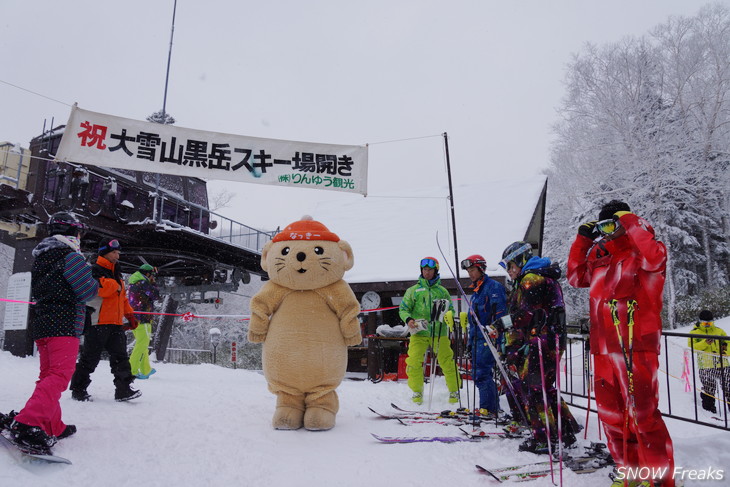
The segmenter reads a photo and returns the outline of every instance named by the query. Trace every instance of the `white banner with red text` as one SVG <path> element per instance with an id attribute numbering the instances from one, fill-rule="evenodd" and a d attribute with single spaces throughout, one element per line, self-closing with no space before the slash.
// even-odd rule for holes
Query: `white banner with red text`
<path id="1" fill-rule="evenodd" d="M 202 178 L 226 180 L 251 183 L 367 194 L 368 147 L 364 146 L 335 145 L 261 138 L 204 131 L 129 119 L 83 110 L 74 104 L 56 156 L 56 160 L 98 166 Z"/>

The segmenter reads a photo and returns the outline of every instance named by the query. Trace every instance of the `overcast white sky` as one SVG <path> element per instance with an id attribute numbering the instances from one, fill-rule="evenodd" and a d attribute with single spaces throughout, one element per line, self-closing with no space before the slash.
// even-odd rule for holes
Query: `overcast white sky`
<path id="1" fill-rule="evenodd" d="M 183 127 L 261 137 L 342 144 L 370 144 L 370 195 L 396 195 L 413 188 L 445 184 L 443 141 L 438 137 L 383 144 L 378 142 L 448 133 L 455 184 L 536 174 L 548 165 L 551 129 L 563 91 L 564 66 L 586 42 L 601 44 L 643 34 L 672 15 L 693 16 L 705 2 L 688 0 L 449 1 L 411 0 L 206 1 L 178 0 L 167 109 Z M 0 4 L 0 60 L 0 139 L 27 145 L 42 129 L 44 120 L 66 123 L 72 102 L 85 109 L 141 120 L 162 107 L 173 0 L 106 2 L 91 0 L 3 0 Z M 317 201 L 340 201 L 361 196 L 309 190 L 221 182 L 209 184 L 212 193 L 224 187 L 239 194 L 226 212 L 244 223 L 271 228 L 297 219 Z M 5 84 L 11 83 L 62 102 L 58 103 Z M 471 203 L 473 199 L 457 195 L 454 200 Z"/>

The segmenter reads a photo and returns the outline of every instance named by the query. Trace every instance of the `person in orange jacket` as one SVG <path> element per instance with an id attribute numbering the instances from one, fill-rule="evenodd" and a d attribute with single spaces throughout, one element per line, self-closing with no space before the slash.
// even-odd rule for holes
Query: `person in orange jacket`
<path id="1" fill-rule="evenodd" d="M 134 315 L 134 311 L 128 301 L 120 267 L 118 263 L 121 253 L 121 245 L 117 239 L 102 241 L 99 246 L 97 262 L 92 266 L 92 275 L 99 280 L 98 298 L 88 304 L 94 309 L 85 332 L 84 345 L 69 387 L 72 392 L 72 398 L 79 401 L 92 401 L 87 389 L 91 382 L 90 376 L 97 367 L 103 351 L 108 351 L 111 370 L 114 376 L 115 394 L 115 401 L 127 401 L 141 396 L 141 392 L 130 387 L 135 378 L 132 374 L 127 349 L 126 329 L 135 329 L 138 323 Z M 124 324 L 123 319 L 128 320 L 128 325 Z"/>

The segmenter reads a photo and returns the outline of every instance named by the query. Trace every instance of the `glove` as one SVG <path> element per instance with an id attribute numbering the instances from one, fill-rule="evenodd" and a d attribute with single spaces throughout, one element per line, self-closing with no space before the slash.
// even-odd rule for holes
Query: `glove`
<path id="1" fill-rule="evenodd" d="M 127 319 L 128 322 L 127 329 L 135 330 L 138 326 L 138 322 L 136 318 L 133 313 L 129 313 L 124 315 L 125 319 Z"/>
<path id="2" fill-rule="evenodd" d="M 498 330 L 490 325 L 485 326 L 485 330 L 489 337 L 493 340 L 497 338 L 499 334 Z"/>
<path id="3" fill-rule="evenodd" d="M 619 212 L 615 212 L 613 216 L 616 218 L 614 219 L 618 219 L 623 216 L 629 214 L 633 213 L 629 211 L 617 211 Z"/>
<path id="4" fill-rule="evenodd" d="M 507 331 L 514 327 L 511 319 L 511 315 L 506 314 L 493 322 L 490 326 L 497 329 L 499 331 Z"/>
<path id="5" fill-rule="evenodd" d="M 453 332 L 454 328 L 454 320 L 453 316 L 454 314 L 452 310 L 448 310 L 444 316 L 444 321 L 448 327 L 449 331 Z"/>
<path id="6" fill-rule="evenodd" d="M 596 221 L 591 221 L 582 224 L 578 230 L 578 234 L 586 237 L 592 240 L 594 240 L 600 236 L 600 232 L 596 229 Z"/>
<path id="7" fill-rule="evenodd" d="M 416 319 L 418 320 L 414 320 L 416 325 L 414 328 L 408 327 L 408 332 L 412 335 L 413 335 L 421 331 L 425 331 L 428 330 L 428 323 L 426 320 L 420 319 Z"/>

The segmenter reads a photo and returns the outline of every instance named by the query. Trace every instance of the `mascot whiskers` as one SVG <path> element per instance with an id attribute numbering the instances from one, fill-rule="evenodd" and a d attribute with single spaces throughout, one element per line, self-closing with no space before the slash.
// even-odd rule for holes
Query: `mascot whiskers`
<path id="1" fill-rule="evenodd" d="M 269 279 L 252 298 L 250 303 L 251 315 L 248 336 L 250 342 L 263 342 L 263 370 L 270 391 L 278 397 L 272 423 L 275 429 L 292 430 L 304 427 L 309 430 L 328 430 L 334 427 L 339 405 L 336 389 L 344 377 L 347 364 L 347 347 L 361 343 L 360 325 L 357 317 L 360 311 L 359 303 L 349 286 L 342 278 L 345 272 L 353 267 L 354 259 L 351 247 L 321 223 L 307 216 L 289 225 L 264 246 L 261 259 L 262 269 L 268 273 Z"/>

